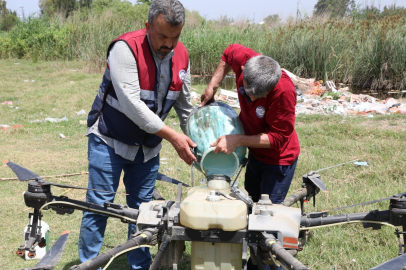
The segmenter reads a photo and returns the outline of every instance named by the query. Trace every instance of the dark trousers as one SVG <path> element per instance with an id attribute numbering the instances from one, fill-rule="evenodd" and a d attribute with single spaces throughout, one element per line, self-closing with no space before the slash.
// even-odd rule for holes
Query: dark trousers
<path id="1" fill-rule="evenodd" d="M 248 159 L 247 167 L 245 175 L 245 188 L 255 203 L 260 199 L 261 194 L 268 194 L 272 203 L 277 204 L 281 203 L 285 198 L 290 187 L 296 167 L 297 159 L 295 161 L 292 165 L 272 165 L 263 163 L 258 160 L 250 153 Z"/>
<path id="2" fill-rule="evenodd" d="M 245 177 L 245 184 L 244 186 L 248 193 L 256 203 L 260 198 L 261 194 L 268 194 L 273 204 L 280 204 L 284 200 L 290 187 L 296 167 L 297 158 L 292 165 L 275 165 L 265 164 L 256 159 L 251 153 L 249 153 L 248 162 Z M 258 270 L 257 266 L 253 264 L 251 258 L 250 258 L 247 264 L 247 270 Z M 273 269 L 284 269 L 276 267 Z M 271 267 L 266 266 L 267 270 Z"/>

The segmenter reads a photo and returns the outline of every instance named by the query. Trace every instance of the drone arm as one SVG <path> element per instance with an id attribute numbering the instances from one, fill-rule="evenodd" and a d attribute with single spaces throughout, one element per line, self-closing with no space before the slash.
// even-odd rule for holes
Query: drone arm
<path id="1" fill-rule="evenodd" d="M 305 187 L 298 190 L 293 194 L 290 197 L 286 198 L 285 199 L 281 204 L 282 205 L 289 207 L 295 203 L 301 200 L 307 196 L 309 192 L 310 191 L 308 190 L 313 188 L 310 186 L 306 187 Z"/>
<path id="2" fill-rule="evenodd" d="M 327 212 L 317 213 L 310 213 L 309 215 L 301 217 L 301 226 L 306 228 L 311 227 L 326 225 L 344 222 L 355 221 L 364 221 L 366 224 L 369 221 L 389 221 L 390 217 L 390 210 L 385 210 L 383 211 L 373 211 L 366 213 L 357 213 L 341 215 L 327 216 Z"/>
<path id="3" fill-rule="evenodd" d="M 64 196 L 52 196 L 49 203 L 46 204 L 42 207 L 46 206 L 56 211 L 58 214 L 73 213 L 74 209 L 83 210 L 87 211 L 101 214 L 106 215 L 110 217 L 120 218 L 124 222 L 136 222 L 139 213 L 140 212 L 136 209 L 129 208 L 120 204 L 116 204 L 107 202 L 102 206 L 97 204 L 86 202 L 70 199 Z"/>
<path id="4" fill-rule="evenodd" d="M 262 238 L 260 242 L 260 246 L 263 250 L 268 251 L 273 255 L 275 255 L 278 260 L 284 263 L 289 266 L 290 266 L 290 269 L 295 270 L 308 270 L 308 268 L 290 254 L 276 239 L 273 234 L 262 233 Z"/>
<path id="5" fill-rule="evenodd" d="M 134 237 L 128 240 L 127 242 L 101 254 L 96 257 L 81 264 L 70 267 L 69 270 L 91 270 L 96 269 L 106 264 L 113 258 L 118 254 L 124 252 L 122 251 L 131 250 L 142 245 L 151 244 L 155 239 L 157 230 L 153 229 L 147 229 L 140 232 Z"/>

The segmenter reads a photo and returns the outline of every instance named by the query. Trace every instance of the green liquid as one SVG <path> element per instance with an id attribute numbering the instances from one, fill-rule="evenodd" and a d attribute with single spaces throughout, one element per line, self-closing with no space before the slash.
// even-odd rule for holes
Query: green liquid
<path id="1" fill-rule="evenodd" d="M 217 153 L 217 154 L 210 152 L 205 157 L 202 163 L 203 170 L 205 171 L 207 176 L 215 174 L 219 174 L 226 175 L 230 177 L 231 177 L 235 174 L 238 167 L 238 161 L 235 156 L 234 154 Z"/>

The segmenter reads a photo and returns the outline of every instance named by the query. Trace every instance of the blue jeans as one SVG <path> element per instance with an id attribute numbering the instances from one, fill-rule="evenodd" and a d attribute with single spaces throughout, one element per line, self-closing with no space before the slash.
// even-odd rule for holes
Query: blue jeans
<path id="1" fill-rule="evenodd" d="M 297 158 L 292 165 L 272 165 L 263 163 L 255 158 L 251 153 L 249 153 L 248 162 L 245 175 L 245 188 L 250 196 L 251 196 L 254 202 L 258 202 L 260 198 L 261 194 L 268 194 L 273 204 L 280 204 L 284 200 L 290 187 L 296 167 Z M 253 264 L 250 257 L 247 263 L 247 270 L 258 270 L 257 266 Z M 281 267 L 276 267 L 275 265 L 274 269 L 284 269 Z M 266 270 L 270 270 L 270 266 L 266 266 Z"/>
<path id="2" fill-rule="evenodd" d="M 90 134 L 88 144 L 89 176 L 88 188 L 111 191 L 115 192 L 118 188 L 121 172 L 124 171 L 124 176 L 123 181 L 127 192 L 126 201 L 128 206 L 137 209 L 142 202 L 147 202 L 151 201 L 156 178 L 159 167 L 159 155 L 144 163 L 143 162 L 144 158 L 143 149 L 139 150 L 133 162 L 115 154 L 114 149 L 108 146 L 99 138 L 95 134 Z M 84 262 L 97 256 L 102 245 L 108 217 L 103 215 L 84 211 L 81 226 L 78 245 L 80 261 Z M 130 269 L 149 269 L 151 261 L 151 256 L 148 248 L 140 248 L 127 253 L 128 261 L 130 265 Z M 88 190 L 86 196 L 86 201 L 97 204 L 102 205 L 106 202 L 113 202 L 115 194 Z M 136 226 L 133 224 L 128 224 L 128 236 L 136 231 Z"/>

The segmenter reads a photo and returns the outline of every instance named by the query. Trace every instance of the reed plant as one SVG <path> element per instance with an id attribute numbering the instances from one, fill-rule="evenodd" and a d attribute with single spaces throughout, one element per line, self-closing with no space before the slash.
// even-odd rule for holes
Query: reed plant
<path id="1" fill-rule="evenodd" d="M 274 25 L 259 25 L 246 22 L 227 24 L 216 21 L 197 20 L 192 16 L 187 21 L 180 39 L 188 49 L 191 63 L 192 74 L 209 75 L 213 73 L 224 50 L 229 44 L 239 43 L 251 48 L 260 53 L 274 58 L 285 68 L 302 77 L 313 77 L 318 79 L 355 84 L 360 87 L 384 91 L 404 87 L 406 64 L 406 14 L 399 14 L 376 19 L 358 19 L 349 17 L 330 20 L 314 17 L 281 23 Z M 92 70 L 102 70 L 105 65 L 107 47 L 112 40 L 123 33 L 143 28 L 146 20 L 147 9 L 124 13 L 113 9 L 107 9 L 100 13 L 90 12 L 84 16 L 78 13 L 74 14 L 64 21 L 56 17 L 51 19 L 46 17 L 30 18 L 24 23 L 19 24 L 9 32 L 0 35 L 0 58 L 32 58 L 32 51 L 38 51 L 38 59 L 61 59 L 68 60 L 79 59 L 87 62 Z"/>

